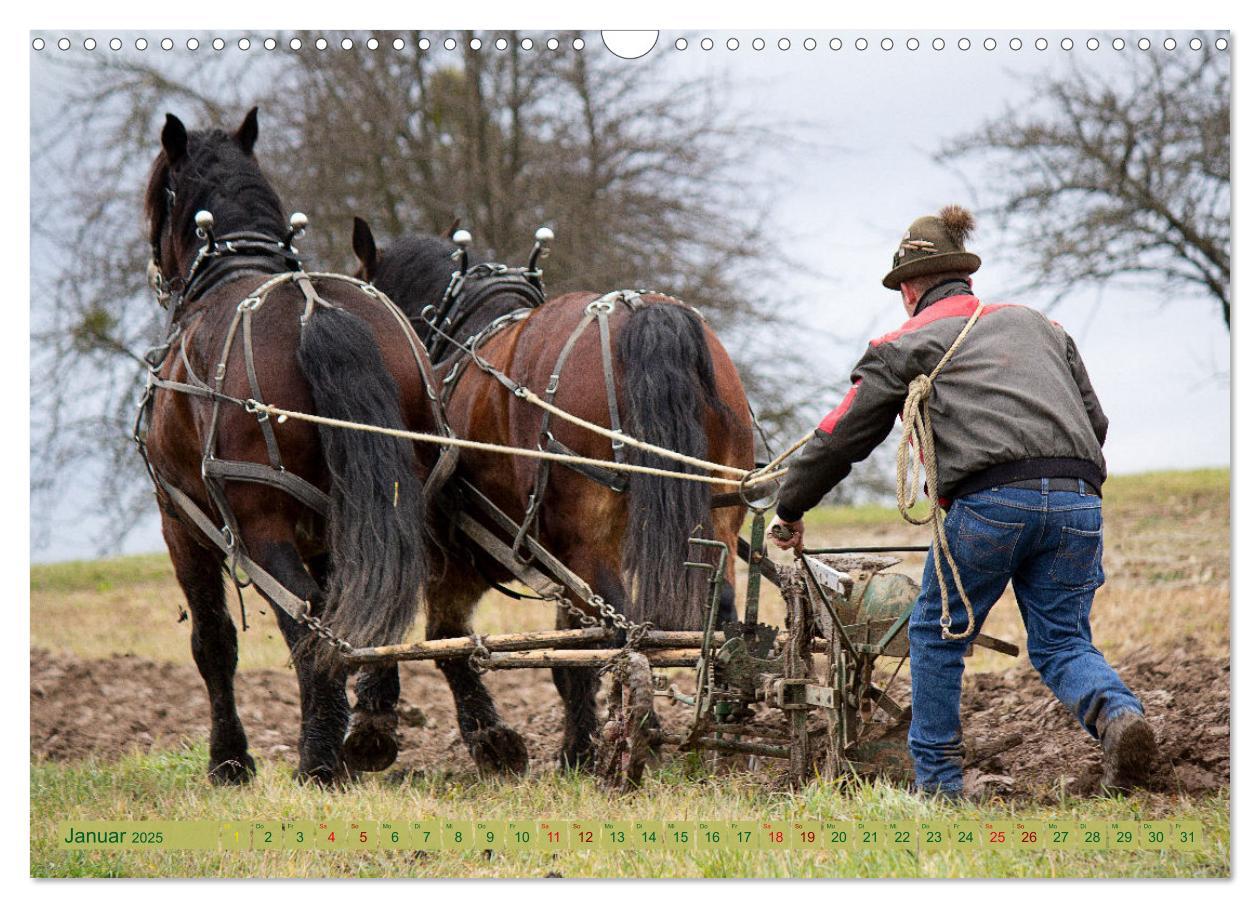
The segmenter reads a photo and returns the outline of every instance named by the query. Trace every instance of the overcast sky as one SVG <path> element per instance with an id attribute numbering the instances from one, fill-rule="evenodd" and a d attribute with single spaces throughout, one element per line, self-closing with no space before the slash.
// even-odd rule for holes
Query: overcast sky
<path id="1" fill-rule="evenodd" d="M 949 139 L 1031 98 L 1037 76 L 1067 66 L 1069 54 L 1079 67 L 1121 73 L 1137 37 L 1128 35 L 1128 51 L 1086 50 L 1086 34 L 1074 35 L 1074 50 L 1060 50 L 1057 33 L 1044 53 L 1033 48 L 1034 34 L 1022 33 L 1023 50 L 1009 51 L 1010 33 L 992 33 L 999 47 L 991 52 L 981 49 L 986 33 L 967 32 L 973 47 L 961 52 L 952 37 L 944 51 L 931 50 L 926 33 L 917 52 L 904 49 L 910 33 L 865 34 L 871 45 L 864 51 L 854 49 L 855 35 L 841 33 L 842 50 L 832 51 L 824 39 L 813 52 L 799 51 L 802 35 L 789 35 L 794 49 L 750 51 L 745 34 L 740 51 L 698 50 L 694 38 L 682 54 L 689 66 L 718 68 L 743 81 L 750 105 L 772 119 L 819 123 L 819 140 L 838 146 L 833 152 L 794 154 L 787 166 L 776 161 L 775 170 L 786 173 L 772 213 L 794 239 L 794 253 L 827 274 L 816 281 L 787 271 L 780 277 L 800 298 L 799 319 L 841 337 L 883 334 L 904 320 L 899 296 L 880 285 L 901 235 L 913 219 L 955 201 L 979 207 L 995 201 L 982 184 L 935 163 L 931 156 Z M 1111 425 L 1105 452 L 1112 473 L 1230 464 L 1229 335 L 1212 301 L 1185 296 L 1169 299 L 1152 292 L 1083 289 L 1055 307 L 1052 315 L 1076 338 Z M 976 293 L 987 302 L 1000 302 L 1022 277 L 1014 263 L 1000 254 L 995 233 L 981 220 L 971 246 L 986 262 L 975 276 Z M 819 403 L 819 417 L 837 401 L 847 386 L 847 372 L 861 348 L 837 344 L 819 331 L 813 352 L 820 368 L 836 374 L 835 401 Z M 886 34 L 894 40 L 895 50 L 883 52 L 876 42 Z M 1172 33 L 1183 49 L 1189 36 Z"/>
<path id="2" fill-rule="evenodd" d="M 1069 56 L 1082 66 L 1118 73 L 1134 49 L 1086 51 L 1085 34 L 1075 35 L 1073 51 L 1060 50 L 1056 33 L 1047 51 L 1033 49 L 1035 34 L 1022 33 L 1023 50 L 1009 50 L 1010 33 L 993 33 L 998 50 L 981 49 L 986 33 L 968 32 L 972 48 L 959 51 L 955 34 L 941 52 L 928 46 L 933 34 L 920 34 L 918 51 L 904 49 L 908 33 L 864 33 L 871 45 L 863 52 L 853 47 L 859 33 L 815 34 L 817 49 L 803 50 L 804 33 L 765 33 L 766 50 L 751 50 L 752 33 L 737 34 L 740 50 L 726 50 L 727 33 L 714 33 L 715 49 L 703 51 L 697 34 L 688 34 L 688 50 L 674 50 L 674 34 L 663 34 L 653 53 L 670 55 L 680 75 L 716 71 L 731 84 L 738 106 L 770 125 L 806 126 L 807 146 L 771 144 L 749 183 L 773 188 L 769 220 L 812 274 L 791 267 L 767 273 L 766 281 L 794 303 L 794 317 L 805 329 L 792 337 L 819 374 L 832 379 L 832 399 L 818 402 L 815 420 L 838 401 L 865 338 L 891 330 L 904 319 L 898 296 L 879 285 L 898 240 L 911 221 L 952 201 L 978 207 L 994 201 L 972 174 L 960 174 L 931 160 L 943 141 L 1029 99 L 1037 76 L 1066 65 Z M 1115 289 L 1074 293 L 1052 313 L 1076 339 L 1112 426 L 1105 451 L 1111 473 L 1230 464 L 1230 339 L 1213 303 L 1204 298 L 1165 299 L 1160 294 Z M 986 262 L 975 278 L 976 293 L 987 302 L 1006 301 L 1005 290 L 1020 282 L 1019 270 L 996 248 L 997 234 L 981 219 L 971 246 Z M 36 562 L 96 555 L 81 515 L 68 510 L 56 518 L 48 545 L 31 553 Z M 161 550 L 156 514 L 127 538 L 125 551 Z M 33 107 L 46 95 L 45 66 L 32 68 Z M 587 53 L 608 53 L 598 41 L 587 41 Z M 877 42 L 892 37 L 896 49 L 883 52 Z M 789 52 L 775 48 L 781 36 L 793 42 Z M 844 43 L 838 52 L 828 47 L 833 34 Z M 767 339 L 766 357 L 775 356 L 775 338 Z M 1188 36 L 1174 34 L 1183 49 Z"/>

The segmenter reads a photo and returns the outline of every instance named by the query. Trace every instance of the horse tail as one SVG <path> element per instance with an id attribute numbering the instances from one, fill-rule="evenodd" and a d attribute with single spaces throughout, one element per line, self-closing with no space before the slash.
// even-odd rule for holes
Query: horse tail
<path id="1" fill-rule="evenodd" d="M 412 441 L 379 434 L 320 425 L 319 433 L 324 459 L 330 475 L 331 505 L 326 526 L 331 566 L 321 618 L 334 634 L 357 647 L 398 643 L 414 621 L 426 565 L 424 497 Z M 311 390 L 317 415 L 404 430 L 399 389 L 365 320 L 343 309 L 320 306 L 303 325 L 297 360 Z"/>
<path id="2" fill-rule="evenodd" d="M 706 405 L 725 411 L 717 391 L 713 365 L 701 319 L 692 309 L 673 304 L 655 304 L 633 311 L 617 340 L 627 431 L 637 439 L 702 459 L 709 453 L 704 421 Z M 709 535 L 711 491 L 706 483 L 634 473 L 629 478 L 627 529 L 622 541 L 622 563 L 629 591 L 628 617 L 637 622 L 648 620 L 663 629 L 695 629 L 701 625 L 703 577 L 682 565 L 688 555 L 688 538 L 698 532 Z M 678 471 L 702 472 L 669 459 L 627 445 L 626 462 Z"/>

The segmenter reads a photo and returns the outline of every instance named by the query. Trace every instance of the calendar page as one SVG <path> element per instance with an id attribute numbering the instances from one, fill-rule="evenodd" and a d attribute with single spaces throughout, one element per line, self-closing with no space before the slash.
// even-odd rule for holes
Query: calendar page
<path id="1" fill-rule="evenodd" d="M 1231 865 L 1231 330 L 1233 33 L 1227 30 L 923 27 L 889 10 L 889 28 L 778 27 L 769 8 L 758 25 L 625 31 L 560 28 L 553 9 L 531 29 L 37 28 L 24 35 L 29 62 L 30 876 L 190 878 L 1227 878 Z M 387 14 L 342 10 L 341 23 L 426 25 L 421 7 Z M 501 23 L 531 23 L 521 6 Z"/>

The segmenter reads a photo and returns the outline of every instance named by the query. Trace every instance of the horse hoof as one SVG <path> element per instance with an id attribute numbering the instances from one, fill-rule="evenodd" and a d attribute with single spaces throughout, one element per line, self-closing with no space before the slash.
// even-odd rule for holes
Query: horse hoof
<path id="1" fill-rule="evenodd" d="M 238 758 L 232 758 L 212 763 L 209 769 L 209 777 L 212 783 L 220 785 L 239 785 L 248 784 L 256 773 L 256 767 L 252 758 L 247 753 Z"/>
<path id="2" fill-rule="evenodd" d="M 399 748 L 399 739 L 397 734 L 398 716 L 393 712 L 356 712 L 353 716 L 350 730 L 343 744 L 342 756 L 347 767 L 352 771 L 377 772 L 385 770 L 395 762 Z"/>
<path id="3" fill-rule="evenodd" d="M 528 752 L 523 738 L 512 729 L 504 725 L 495 725 L 476 730 L 468 738 L 469 750 L 479 770 L 486 773 L 505 774 L 524 774 L 528 768 Z"/>

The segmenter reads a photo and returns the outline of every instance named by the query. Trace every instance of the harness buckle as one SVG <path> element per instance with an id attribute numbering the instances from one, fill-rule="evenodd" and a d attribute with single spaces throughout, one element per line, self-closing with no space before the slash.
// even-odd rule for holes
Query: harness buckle
<path id="1" fill-rule="evenodd" d="M 602 297 L 593 301 L 587 306 L 585 310 L 587 314 L 609 314 L 613 312 L 617 300 L 606 297 Z"/>
<path id="2" fill-rule="evenodd" d="M 259 309 L 263 301 L 262 297 L 258 296 L 249 296 L 242 300 L 238 305 L 237 309 L 241 312 L 255 311 Z"/>

